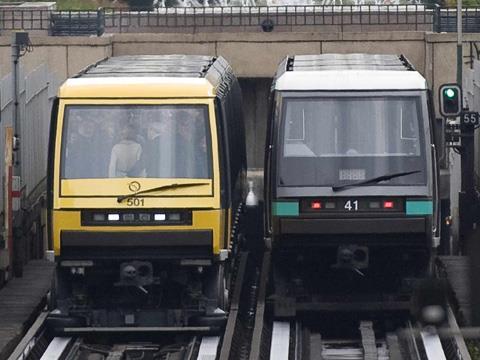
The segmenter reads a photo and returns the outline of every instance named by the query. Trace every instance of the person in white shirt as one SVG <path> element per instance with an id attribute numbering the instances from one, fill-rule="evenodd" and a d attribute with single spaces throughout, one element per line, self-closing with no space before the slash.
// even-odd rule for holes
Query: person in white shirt
<path id="1" fill-rule="evenodd" d="M 135 166 L 141 157 L 142 151 L 142 146 L 135 140 L 137 139 L 135 126 L 131 124 L 127 124 L 121 133 L 122 140 L 113 146 L 111 153 L 109 168 L 109 177 L 111 178 L 140 176 L 140 174 L 136 174 L 130 173 L 136 168 Z"/>

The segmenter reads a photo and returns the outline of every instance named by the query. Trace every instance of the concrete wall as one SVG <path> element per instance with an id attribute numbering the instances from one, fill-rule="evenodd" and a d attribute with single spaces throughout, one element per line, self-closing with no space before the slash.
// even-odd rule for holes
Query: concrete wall
<path id="1" fill-rule="evenodd" d="M 268 114 L 268 99 L 272 78 L 240 78 L 240 84 L 243 95 L 243 100 L 246 105 L 244 108 L 244 113 L 247 120 L 246 125 L 246 133 L 248 138 L 247 155 L 247 163 L 250 168 L 263 168 L 266 127 L 266 121 Z"/>
<path id="2" fill-rule="evenodd" d="M 195 53 L 215 55 L 222 55 L 230 62 L 239 77 L 270 77 L 274 74 L 277 65 L 287 54 L 305 54 L 333 52 L 405 53 L 422 73 L 425 68 L 425 50 L 429 35 L 423 32 L 351 33 L 286 33 L 278 32 L 268 33 L 258 32 L 256 33 L 226 33 L 176 34 L 117 34 L 112 37 L 113 51 L 114 55 L 142 53 L 148 54 L 187 53 Z"/>
<path id="3" fill-rule="evenodd" d="M 42 64 L 46 64 L 49 68 L 50 72 L 57 74 L 58 78 L 63 81 L 67 78 L 93 62 L 111 55 L 112 43 L 112 39 L 107 37 L 101 38 L 65 37 L 32 36 L 31 41 L 34 50 L 30 53 L 26 53 L 21 59 L 21 64 L 27 73 L 36 68 Z M 4 76 L 12 71 L 10 42 L 11 42 L 10 36 L 0 36 L 0 77 Z"/>
<path id="4" fill-rule="evenodd" d="M 332 52 L 403 53 L 411 60 L 419 71 L 424 74 L 432 87 L 436 89 L 440 83 L 455 78 L 455 49 L 456 35 L 419 32 L 392 32 L 354 33 L 282 32 L 171 34 L 118 34 L 102 37 L 61 37 L 35 36 L 31 38 L 34 51 L 25 55 L 21 61 L 27 71 L 45 63 L 63 79 L 94 61 L 110 55 L 139 54 L 165 54 L 176 53 L 222 55 L 230 62 L 239 77 L 254 78 L 270 78 L 274 72 L 279 61 L 287 54 L 299 54 Z M 10 36 L 0 36 L 0 77 L 11 71 L 10 58 Z M 480 34 L 465 34 L 464 56 L 468 56 L 470 52 L 470 44 L 480 41 Z"/>

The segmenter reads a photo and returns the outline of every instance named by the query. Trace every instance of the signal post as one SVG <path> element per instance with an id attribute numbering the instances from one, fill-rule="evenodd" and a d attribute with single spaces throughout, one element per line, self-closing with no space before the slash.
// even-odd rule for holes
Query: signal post
<path id="1" fill-rule="evenodd" d="M 440 89 L 440 112 L 446 119 L 459 117 L 461 122 L 451 122 L 446 124 L 446 139 L 448 146 L 453 148 L 461 154 L 461 190 L 459 194 L 459 237 L 462 254 L 470 257 L 470 285 L 471 291 L 472 325 L 480 325 L 480 284 L 477 277 L 480 272 L 480 231 L 477 227 L 480 212 L 479 199 L 475 190 L 474 153 L 474 130 L 480 126 L 480 113 L 462 109 L 462 92 L 460 86 L 456 84 L 445 84 Z"/>

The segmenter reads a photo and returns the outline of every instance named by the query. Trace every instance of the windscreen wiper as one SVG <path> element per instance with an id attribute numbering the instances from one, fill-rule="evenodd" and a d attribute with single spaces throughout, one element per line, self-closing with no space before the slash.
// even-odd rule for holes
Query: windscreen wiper
<path id="1" fill-rule="evenodd" d="M 161 186 L 143 190 L 139 191 L 133 193 L 120 196 L 117 197 L 117 202 L 120 203 L 126 199 L 138 196 L 139 195 L 148 193 L 153 192 L 168 190 L 186 187 L 198 186 L 203 185 L 209 185 L 209 183 L 203 182 L 190 182 L 186 183 L 175 183 Z"/>
<path id="2" fill-rule="evenodd" d="M 349 187 L 353 187 L 360 186 L 377 183 L 383 181 L 389 180 L 393 178 L 405 176 L 421 172 L 421 170 L 413 170 L 415 171 L 402 172 L 384 175 L 361 181 L 343 185 L 333 186 L 332 185 L 332 190 L 336 192 L 339 191 L 343 190 Z"/>

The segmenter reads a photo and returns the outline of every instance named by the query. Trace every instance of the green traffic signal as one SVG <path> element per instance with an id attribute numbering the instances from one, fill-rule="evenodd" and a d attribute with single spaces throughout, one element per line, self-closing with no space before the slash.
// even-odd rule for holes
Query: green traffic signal
<path id="1" fill-rule="evenodd" d="M 445 89 L 445 94 L 448 98 L 452 98 L 456 95 L 454 89 L 450 88 L 446 88 L 448 89 Z"/>
<path id="2" fill-rule="evenodd" d="M 445 84 L 440 87 L 440 97 L 439 102 L 440 108 L 440 112 L 443 116 L 448 117 L 455 117 L 461 114 L 462 108 L 462 90 L 458 84 Z"/>

